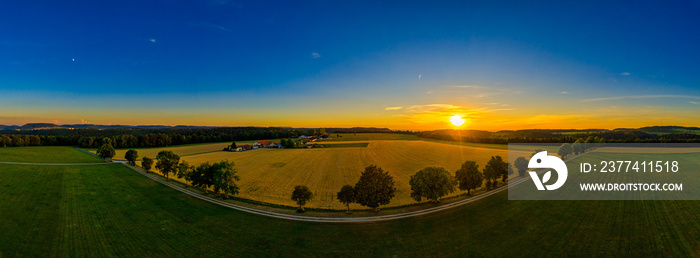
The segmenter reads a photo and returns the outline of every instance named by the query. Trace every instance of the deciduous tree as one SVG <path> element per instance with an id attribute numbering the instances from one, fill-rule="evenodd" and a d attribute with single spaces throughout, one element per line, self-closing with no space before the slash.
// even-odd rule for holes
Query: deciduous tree
<path id="1" fill-rule="evenodd" d="M 339 201 L 347 206 L 347 211 L 349 214 L 350 210 L 349 203 L 354 203 L 356 200 L 356 192 L 353 186 L 349 185 L 344 185 L 341 189 L 337 194 L 337 198 Z"/>
<path id="2" fill-rule="evenodd" d="M 240 180 L 240 178 L 237 174 L 237 170 L 233 167 L 235 166 L 234 162 L 229 162 L 228 160 L 224 160 L 217 163 L 212 164 L 210 168 L 212 172 L 207 174 L 213 175 L 212 181 L 214 188 L 215 194 L 221 194 L 225 199 L 231 195 L 235 195 L 239 193 L 239 188 L 235 182 Z"/>
<path id="3" fill-rule="evenodd" d="M 213 169 L 211 169 L 211 165 L 208 161 L 197 166 L 191 175 L 191 181 L 193 186 L 203 188 L 207 193 L 209 188 L 213 185 Z"/>
<path id="4" fill-rule="evenodd" d="M 580 153 L 584 152 L 584 149 L 583 144 L 581 139 L 577 139 L 572 145 L 572 149 L 574 154 L 578 155 Z"/>
<path id="5" fill-rule="evenodd" d="M 572 154 L 573 153 L 573 149 L 571 145 L 572 144 L 567 143 L 563 143 L 558 150 L 557 154 L 563 159 Z"/>
<path id="6" fill-rule="evenodd" d="M 364 206 L 372 208 L 374 211 L 378 211 L 379 205 L 385 205 L 390 203 L 390 201 L 395 195 L 396 188 L 394 186 L 394 179 L 386 172 L 385 172 L 380 168 L 375 165 L 367 166 L 355 186 L 357 203 Z"/>
<path id="7" fill-rule="evenodd" d="M 177 171 L 180 158 L 179 156 L 171 151 L 167 151 L 163 150 L 158 153 L 156 159 L 157 160 L 156 167 L 165 177 L 166 175 L 166 180 L 169 180 L 169 174 Z"/>
<path id="8" fill-rule="evenodd" d="M 489 189 L 497 187 L 497 181 L 499 177 L 505 177 L 503 180 L 505 184 L 505 179 L 507 179 L 508 173 L 508 164 L 499 156 L 492 156 L 484 169 L 484 177 L 487 181 L 487 189 Z"/>
<path id="9" fill-rule="evenodd" d="M 142 160 L 142 164 L 141 162 L 142 168 L 144 168 L 148 173 L 152 167 L 153 163 L 153 159 L 147 157 L 143 157 Z"/>
<path id="10" fill-rule="evenodd" d="M 519 176 L 524 176 L 528 168 L 528 163 L 529 163 L 527 159 L 523 157 L 518 157 L 514 162 L 515 167 L 518 171 Z"/>
<path id="11" fill-rule="evenodd" d="M 303 212 L 304 210 L 303 205 L 305 205 L 307 201 L 311 200 L 313 198 L 313 194 L 309 188 L 307 186 L 303 185 L 296 185 L 292 193 L 291 199 L 296 202 L 299 206 L 298 212 Z"/>
<path id="12" fill-rule="evenodd" d="M 177 177 L 179 178 L 183 178 L 185 181 L 185 185 L 188 186 L 188 182 L 191 181 L 192 174 L 194 170 L 194 166 L 190 166 L 186 161 L 181 161 L 178 167 Z"/>
<path id="13" fill-rule="evenodd" d="M 134 166 L 137 164 L 135 163 L 138 158 L 138 153 L 136 150 L 132 149 L 131 149 L 127 151 L 125 155 L 125 159 L 127 160 L 130 165 Z"/>
<path id="14" fill-rule="evenodd" d="M 479 171 L 479 167 L 475 161 L 467 161 L 462 164 L 460 169 L 455 172 L 456 178 L 459 183 L 458 185 L 460 190 L 466 190 L 469 192 L 466 194 L 470 195 L 470 191 L 475 189 L 481 186 L 483 182 L 484 175 Z"/>
<path id="15" fill-rule="evenodd" d="M 104 144 L 97 150 L 98 157 L 99 156 L 104 159 L 110 159 L 116 155 L 116 153 L 111 143 L 108 142 Z"/>
<path id="16" fill-rule="evenodd" d="M 439 198 L 447 195 L 455 191 L 456 181 L 444 167 L 427 167 L 414 174 L 416 175 L 411 176 L 409 183 L 411 187 L 411 197 L 415 200 L 419 202 L 424 198 L 436 203 Z"/>

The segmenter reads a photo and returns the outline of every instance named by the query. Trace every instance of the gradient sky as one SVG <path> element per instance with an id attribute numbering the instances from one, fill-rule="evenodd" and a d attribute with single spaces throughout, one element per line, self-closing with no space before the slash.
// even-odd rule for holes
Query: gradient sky
<path id="1" fill-rule="evenodd" d="M 30 122 L 121 124 L 330 127 L 370 126 L 420 130 L 451 128 L 447 118 L 458 113 L 468 120 L 463 129 L 584 128 L 609 128 L 666 125 L 700 126 L 700 1 L 567 3 L 478 1 L 431 3 L 425 1 L 369 2 L 252 1 L 0 1 L 0 124 L 22 124 Z"/>

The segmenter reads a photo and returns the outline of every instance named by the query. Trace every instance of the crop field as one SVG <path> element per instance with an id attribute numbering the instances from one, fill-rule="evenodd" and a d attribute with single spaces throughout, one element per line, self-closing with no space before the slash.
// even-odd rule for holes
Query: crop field
<path id="1" fill-rule="evenodd" d="M 482 169 L 491 156 L 501 155 L 507 161 L 508 150 L 471 147 L 417 140 L 377 140 L 361 141 L 323 141 L 324 148 L 300 149 L 259 149 L 242 152 L 220 151 L 221 146 L 214 144 L 167 148 L 182 156 L 182 159 L 194 165 L 206 162 L 216 162 L 227 159 L 234 162 L 241 178 L 238 184 L 241 188 L 238 197 L 272 204 L 293 206 L 294 202 L 289 199 L 295 185 L 307 185 L 314 193 L 315 197 L 306 205 L 311 208 L 340 209 L 347 208 L 336 199 L 336 194 L 344 184 L 354 185 L 367 165 L 375 164 L 391 174 L 394 178 L 397 191 L 395 197 L 387 207 L 401 206 L 416 203 L 410 196 L 410 177 L 421 169 L 430 166 L 443 166 L 453 174 L 466 159 L 476 161 Z M 137 149 L 140 156 L 147 155 L 153 158 L 160 149 Z M 526 156 L 531 155 L 531 150 L 514 153 Z M 124 156 L 125 150 L 119 150 L 116 157 Z M 450 196 L 467 193 L 458 190 Z M 382 133 L 374 137 L 388 137 Z M 363 208 L 350 204 L 353 209 Z"/>
<path id="2" fill-rule="evenodd" d="M 139 158 L 140 159 L 145 156 L 152 158 L 156 157 L 157 153 L 163 150 L 169 150 L 181 156 L 187 156 L 215 152 L 219 152 L 231 145 L 232 142 L 221 142 L 217 143 L 206 143 L 185 145 L 164 147 L 138 148 L 133 148 L 138 150 Z M 130 149 L 116 149 L 116 155 L 114 159 L 124 160 L 125 153 Z M 252 145 L 255 141 L 241 141 L 236 143 L 239 145 L 248 144 Z M 85 149 L 95 154 L 97 149 L 89 148 Z M 279 139 L 272 139 L 269 141 L 279 141 Z"/>
<path id="3" fill-rule="evenodd" d="M 359 141 L 382 140 L 422 140 L 424 139 L 412 134 L 404 134 L 382 133 L 359 133 L 355 134 L 349 133 L 342 133 L 338 134 L 330 134 L 331 141 Z"/>
<path id="4" fill-rule="evenodd" d="M 91 155 L 87 155 L 76 148 L 59 146 L 55 147 L 51 146 L 44 146 L 42 147 L 22 147 L 0 148 L 0 162 L 30 162 L 53 163 L 92 163 L 105 162 L 101 159 Z"/>
<path id="5" fill-rule="evenodd" d="M 0 215 L 0 257 L 23 256 L 149 256 L 365 256 L 566 256 L 572 254 L 579 256 L 658 256 L 691 257 L 700 255 L 700 204 L 696 201 L 508 201 L 505 191 L 476 202 L 430 215 L 383 222 L 342 224 L 296 222 L 264 217 L 233 210 L 195 199 L 144 177 L 119 164 L 92 166 L 44 166 L 0 164 Z"/>

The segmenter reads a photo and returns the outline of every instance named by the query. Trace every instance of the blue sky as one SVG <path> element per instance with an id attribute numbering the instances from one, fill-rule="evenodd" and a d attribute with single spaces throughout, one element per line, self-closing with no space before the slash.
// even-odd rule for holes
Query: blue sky
<path id="1" fill-rule="evenodd" d="M 347 3 L 327 2 L 147 1 L 76 1 L 56 2 L 0 1 L 0 60 L 0 124 L 35 122 L 126 124 L 160 124 L 294 126 L 374 126 L 407 129 L 435 129 L 449 126 L 443 117 L 455 113 L 472 120 L 466 125 L 473 129 L 619 127 L 665 124 L 696 125 L 700 104 L 700 32 L 700 2 L 596 2 L 574 3 L 548 2 L 353 2 Z"/>

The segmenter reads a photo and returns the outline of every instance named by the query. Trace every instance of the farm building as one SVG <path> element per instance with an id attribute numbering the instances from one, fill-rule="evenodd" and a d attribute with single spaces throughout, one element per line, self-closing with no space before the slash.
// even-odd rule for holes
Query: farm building
<path id="1" fill-rule="evenodd" d="M 248 144 L 243 144 L 245 145 L 240 145 L 236 146 L 236 149 L 231 151 L 241 152 L 239 151 L 244 151 L 252 149 L 252 146 Z"/>
<path id="2" fill-rule="evenodd" d="M 253 148 L 267 148 L 272 143 L 268 140 L 260 140 L 262 141 L 258 141 L 253 144 Z"/>

